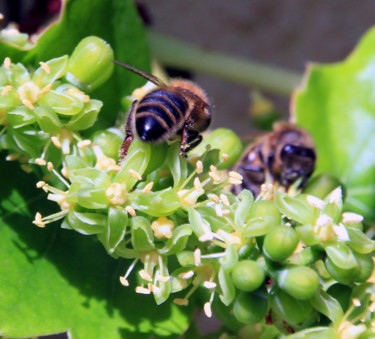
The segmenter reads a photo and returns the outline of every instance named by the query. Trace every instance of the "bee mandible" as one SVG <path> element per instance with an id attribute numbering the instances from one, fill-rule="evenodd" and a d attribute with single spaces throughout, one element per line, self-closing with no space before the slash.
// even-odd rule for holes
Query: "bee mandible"
<path id="1" fill-rule="evenodd" d="M 198 145 L 202 139 L 200 133 L 207 129 L 211 121 L 211 108 L 209 100 L 204 90 L 192 81 L 181 79 L 172 79 L 170 85 L 165 84 L 162 80 L 147 72 L 138 69 L 132 66 L 113 60 L 118 65 L 143 77 L 157 86 L 139 100 L 135 100 L 132 104 L 127 119 L 125 129 L 126 136 L 120 151 L 120 163 L 123 161 L 134 138 L 135 132 L 143 142 L 160 142 L 174 137 L 177 135 L 181 135 L 180 148 L 180 155 L 186 158 L 186 153 Z"/>
<path id="2" fill-rule="evenodd" d="M 316 157 L 313 140 L 309 133 L 302 128 L 286 122 L 278 122 L 273 125 L 273 131 L 266 134 L 260 137 L 246 149 L 243 155 L 235 166 L 235 170 L 239 172 L 243 177 L 243 182 L 242 187 L 238 186 L 232 188 L 237 195 L 244 188 L 249 189 L 256 196 L 260 193 L 261 185 L 265 183 L 277 183 L 287 189 L 300 178 L 299 188 L 303 188 L 313 172 L 315 167 Z"/>

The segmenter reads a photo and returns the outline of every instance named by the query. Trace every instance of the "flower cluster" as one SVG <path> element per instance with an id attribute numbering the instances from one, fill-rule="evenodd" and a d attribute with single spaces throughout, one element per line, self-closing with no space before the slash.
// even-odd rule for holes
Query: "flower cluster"
<path id="1" fill-rule="evenodd" d="M 116 128 L 96 132 L 88 139 L 81 139 L 79 132 L 93 125 L 102 104 L 84 93 L 100 85 L 111 73 L 111 51 L 104 42 L 91 37 L 82 41 L 71 57 L 65 56 L 45 62 L 31 74 L 22 64 L 14 64 L 7 57 L 0 69 L 0 115 L 3 128 L 0 147 L 10 150 L 9 160 L 17 158 L 45 167 L 54 178 L 37 182 L 37 186 L 49 194 L 47 198 L 59 206 L 59 212 L 48 216 L 36 214 L 34 224 L 41 227 L 58 220 L 62 220 L 61 227 L 97 237 L 111 257 L 129 259 L 129 266 L 118 282 L 140 294 L 152 294 L 158 305 L 169 299 L 181 306 L 188 305 L 191 296 L 199 288 L 204 291 L 204 312 L 210 318 L 213 311 L 233 328 L 257 323 L 256 332 L 271 326 L 281 333 L 299 332 L 295 338 L 317 334 L 329 338 L 367 338 L 375 333 L 372 313 L 375 308 L 374 289 L 374 264 L 371 256 L 375 249 L 375 242 L 367 236 L 360 215 L 344 211 L 341 187 L 332 187 L 322 199 L 312 193 L 292 195 L 276 191 L 272 185 L 263 185 L 259 196 L 255 200 L 250 191 L 244 190 L 237 196 L 230 192 L 231 186 L 242 184 L 242 175 L 228 169 L 240 155 L 241 144 L 237 136 L 226 128 L 213 131 L 188 159 L 180 158 L 178 142 L 155 144 L 134 140 L 124 161 L 118 166 L 118 151 L 125 136 Z M 105 65 L 95 62 L 102 52 L 108 57 Z M 95 60 L 83 66 L 82 60 Z M 91 45 L 100 44 L 99 52 Z"/>
<path id="2" fill-rule="evenodd" d="M 94 37 L 87 37 L 77 46 L 70 58 L 67 55 L 44 62 L 39 63 L 40 67 L 31 73 L 22 63 L 13 63 L 9 57 L 5 58 L 0 69 L 0 124 L 4 126 L 0 133 L 1 137 L 0 144 L 2 149 L 7 149 L 9 153 L 7 160 L 14 160 L 19 159 L 23 164 L 23 168 L 28 171 L 32 170 L 28 162 L 43 165 L 51 162 L 60 167 L 64 156 L 73 152 L 78 153 L 82 139 L 78 132 L 84 130 L 93 125 L 102 106 L 101 102 L 91 98 L 83 91 L 93 89 L 105 81 L 111 74 L 113 67 L 111 60 L 113 56 L 111 48 L 101 39 Z M 95 67 L 85 60 L 88 53 L 92 53 L 90 59 Z M 90 68 L 90 77 L 84 76 Z M 91 78 L 98 73 L 101 77 Z M 86 68 L 81 66 L 84 61 Z"/>

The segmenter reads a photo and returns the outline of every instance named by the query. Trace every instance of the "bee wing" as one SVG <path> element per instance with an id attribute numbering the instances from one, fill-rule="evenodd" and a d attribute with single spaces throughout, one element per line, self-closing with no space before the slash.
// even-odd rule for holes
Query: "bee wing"
<path id="1" fill-rule="evenodd" d="M 150 81 L 158 86 L 164 86 L 166 85 L 162 80 L 151 74 L 145 71 L 140 70 L 130 65 L 120 62 L 116 60 L 112 60 L 114 63 L 128 70 L 141 76 L 149 81 Z"/>

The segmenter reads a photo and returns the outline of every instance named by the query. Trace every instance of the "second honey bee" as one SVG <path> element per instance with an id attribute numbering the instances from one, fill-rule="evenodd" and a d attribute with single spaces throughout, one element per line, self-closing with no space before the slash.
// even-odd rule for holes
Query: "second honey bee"
<path id="1" fill-rule="evenodd" d="M 287 191 L 290 186 L 299 179 L 299 188 L 303 187 L 313 172 L 315 167 L 316 157 L 313 140 L 307 131 L 294 125 L 284 122 L 279 122 L 274 124 L 273 131 L 259 138 L 247 148 L 235 168 L 243 177 L 243 182 L 242 186 L 233 186 L 234 193 L 238 194 L 242 189 L 247 188 L 256 196 L 260 194 L 261 185 L 265 183 L 276 183 L 284 187 Z"/>
<path id="2" fill-rule="evenodd" d="M 178 79 L 172 79 L 170 85 L 165 84 L 163 81 L 151 74 L 137 69 L 131 66 L 114 60 L 114 62 L 122 67 L 131 71 L 154 83 L 157 87 L 152 90 L 139 100 L 135 100 L 132 104 L 129 112 L 125 128 L 126 136 L 120 151 L 120 164 L 126 156 L 131 143 L 134 138 L 135 132 L 143 142 L 159 142 L 172 138 L 176 135 L 181 135 L 180 148 L 180 155 L 185 158 L 187 152 L 198 145 L 202 139 L 200 133 L 207 129 L 211 121 L 211 110 L 210 103 L 206 94 L 203 89 L 196 84 L 188 80 Z"/>

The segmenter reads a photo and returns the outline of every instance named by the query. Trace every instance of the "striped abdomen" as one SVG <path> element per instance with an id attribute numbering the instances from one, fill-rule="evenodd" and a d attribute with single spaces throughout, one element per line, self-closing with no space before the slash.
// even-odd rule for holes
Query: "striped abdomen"
<path id="1" fill-rule="evenodd" d="M 135 124 L 138 136 L 144 141 L 148 142 L 159 141 L 167 138 L 171 134 L 176 133 L 181 127 L 185 119 L 185 115 L 188 108 L 188 103 L 182 95 L 178 93 L 162 89 L 158 89 L 149 93 L 143 98 L 140 101 L 137 106 L 135 116 Z"/>

